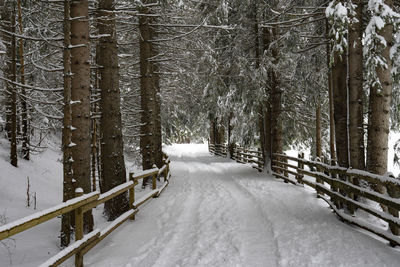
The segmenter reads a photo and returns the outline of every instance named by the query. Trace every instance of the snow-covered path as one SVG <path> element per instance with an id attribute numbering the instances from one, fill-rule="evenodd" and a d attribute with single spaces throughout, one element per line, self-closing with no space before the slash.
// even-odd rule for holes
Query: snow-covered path
<path id="1" fill-rule="evenodd" d="M 316 198 L 314 193 L 303 188 L 290 185 L 259 173 L 247 165 L 241 165 L 229 160 L 210 156 L 205 145 L 176 145 L 168 148 L 172 159 L 172 176 L 170 185 L 158 199 L 153 200 L 140 209 L 135 222 L 127 222 L 85 256 L 85 266 L 272 266 L 399 266 L 400 258 L 400 251 L 389 247 L 385 242 L 378 240 L 355 228 L 339 221 L 323 201 Z"/>

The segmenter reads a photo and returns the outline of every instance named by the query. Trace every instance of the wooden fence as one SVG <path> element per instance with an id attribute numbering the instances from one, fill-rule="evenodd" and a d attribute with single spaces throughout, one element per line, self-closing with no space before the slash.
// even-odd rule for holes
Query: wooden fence
<path id="1" fill-rule="evenodd" d="M 219 156 L 226 157 L 228 154 L 228 149 L 227 145 L 223 144 L 215 144 L 209 143 L 209 151 L 213 154 Z"/>
<path id="2" fill-rule="evenodd" d="M 254 168 L 261 172 L 263 169 L 264 164 L 262 152 L 260 150 L 244 148 L 239 146 L 234 146 L 232 156 L 231 154 L 232 159 L 236 160 L 239 163 L 250 163 L 252 166 Z M 211 154 L 219 156 L 226 157 L 228 156 L 228 152 L 229 150 L 228 145 L 224 144 L 215 144 L 209 143 L 208 146 L 209 150 Z"/>
<path id="3" fill-rule="evenodd" d="M 305 184 L 315 189 L 318 197 L 327 202 L 333 210 L 342 220 L 358 226 L 375 234 L 389 241 L 392 246 L 400 245 L 399 231 L 400 227 L 399 213 L 400 207 L 400 180 L 390 177 L 377 175 L 363 171 L 326 164 L 319 161 L 310 161 L 304 159 L 304 154 L 299 154 L 298 157 L 293 157 L 282 154 L 274 154 L 272 164 L 273 174 L 277 177 L 296 185 L 300 185 Z M 388 223 L 390 231 L 388 231 L 362 219 L 356 212 L 358 208 Z M 379 193 L 369 188 L 382 188 L 387 193 Z M 380 204 L 370 205 L 375 202 Z"/>
<path id="4" fill-rule="evenodd" d="M 158 197 L 167 186 L 171 177 L 170 166 L 170 159 L 164 157 L 164 164 L 162 168 L 155 168 L 135 174 L 129 172 L 129 181 L 116 187 L 109 191 L 102 194 L 98 192 L 94 192 L 87 194 L 83 194 L 83 190 L 79 188 L 75 191 L 76 196 L 75 198 L 56 206 L 42 211 L 10 223 L 0 227 L 0 240 L 10 237 L 63 214 L 74 211 L 75 215 L 75 242 L 70 245 L 52 257 L 40 266 L 57 266 L 75 254 L 75 266 L 79 267 L 83 265 L 83 256 L 92 248 L 128 219 L 134 220 L 139 207 L 152 198 Z M 129 210 L 110 223 L 106 228 L 101 230 L 97 229 L 85 235 L 83 232 L 83 214 L 88 211 L 105 202 L 126 192 L 129 192 Z M 152 191 L 139 199 L 135 200 L 135 186 L 139 184 L 139 180 L 149 177 L 152 177 Z M 161 187 L 157 188 L 157 180 L 163 176 L 163 183 Z"/>
<path id="5" fill-rule="evenodd" d="M 262 152 L 260 150 L 250 149 L 242 148 L 244 147 L 235 146 L 233 150 L 233 153 L 232 158 L 238 162 L 239 163 L 250 163 L 254 169 L 255 167 L 260 173 L 263 169 L 264 164 Z"/>

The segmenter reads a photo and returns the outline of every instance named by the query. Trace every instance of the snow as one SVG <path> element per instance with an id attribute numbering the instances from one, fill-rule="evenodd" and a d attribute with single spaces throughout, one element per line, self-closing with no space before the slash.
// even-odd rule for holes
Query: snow
<path id="1" fill-rule="evenodd" d="M 159 189 L 155 189 L 151 191 L 146 194 L 137 200 L 133 203 L 133 206 L 136 207 L 139 205 L 140 206 L 142 202 L 143 202 L 148 198 L 152 196 L 157 195 L 159 191 Z"/>
<path id="2" fill-rule="evenodd" d="M 132 178 L 134 179 L 138 177 L 142 177 L 150 174 L 156 172 L 158 173 L 158 170 L 160 169 L 156 168 L 152 168 L 154 169 L 143 170 L 145 171 L 134 172 L 134 174 Z"/>
<path id="3" fill-rule="evenodd" d="M 62 251 L 56 255 L 52 257 L 44 263 L 39 266 L 40 267 L 47 267 L 55 263 L 56 262 L 60 259 L 66 256 L 70 253 L 75 249 L 80 247 L 82 244 L 86 242 L 93 237 L 99 234 L 100 234 L 100 230 L 96 229 L 95 230 L 84 236 L 82 239 L 75 242 Z"/>
<path id="4" fill-rule="evenodd" d="M 37 212 L 42 213 L 46 209 L 50 209 L 58 205 L 62 206 L 62 165 L 61 141 L 57 138 L 52 138 L 47 143 L 48 148 L 42 153 L 32 153 L 30 162 L 19 158 L 18 168 L 13 167 L 9 162 L 9 142 L 1 137 L 0 139 L 0 228 L 8 223 L 12 223 L 27 216 L 32 216 Z M 9 238 L 0 241 L 0 267 L 12 266 L 25 267 L 37 266 L 45 262 L 51 257 L 60 252 L 60 217 L 58 217 Z M 99 205 L 98 207 L 93 209 L 95 227 L 102 230 L 110 224 L 103 216 L 103 205 Z M 27 208 L 27 177 L 29 177 L 30 187 L 31 202 L 33 202 L 33 195 L 36 194 L 37 203 L 37 208 L 35 211 L 33 203 Z M 150 189 L 143 189 L 139 186 L 135 186 L 135 194 L 138 199 Z M 73 267 L 73 258 L 66 263 Z M 127 166 L 133 164 L 128 162 Z M 99 197 L 104 197 L 104 194 Z M 85 198 L 88 196 L 81 196 Z"/>
<path id="5" fill-rule="evenodd" d="M 81 188 L 76 188 L 75 191 L 75 193 L 84 193 L 83 189 Z"/>
<path id="6" fill-rule="evenodd" d="M 9 143 L 7 140 L 0 138 L 0 209 L 1 225 L 12 222 L 21 218 L 54 206 L 62 202 L 62 157 L 59 147 L 49 148 L 44 152 L 38 155 L 32 155 L 32 159 L 30 162 L 19 158 L 18 168 L 11 167 L 9 160 Z M 12 264 L 15 266 L 37 266 L 58 252 L 60 223 L 55 219 L 53 219 L 25 232 L 16 235 L 11 238 L 1 241 L 0 246 L 0 266 L 8 266 Z M 27 177 L 29 177 L 30 187 L 30 195 L 36 193 L 37 203 L 37 210 L 35 210 L 32 204 L 27 208 Z"/>
<path id="7" fill-rule="evenodd" d="M 286 184 L 251 168 L 251 164 L 239 164 L 226 158 L 210 156 L 206 145 L 170 145 L 163 150 L 171 157 L 172 180 L 159 197 L 146 202 L 140 209 L 134 221 L 128 220 L 84 256 L 85 266 L 254 266 L 397 266 L 400 258 L 400 249 L 388 246 L 386 241 L 359 228 L 345 224 L 338 220 L 323 200 L 316 198 L 315 190 Z M 31 193 L 36 192 L 38 200 L 38 210 L 49 208 L 61 203 L 62 193 L 62 175 L 61 154 L 58 147 L 34 156 L 31 162 L 20 161 L 17 169 L 8 164 L 7 140 L 0 139 L 0 213 L 10 222 L 35 212 L 32 207 L 25 207 L 27 175 L 31 184 Z M 60 219 L 54 219 L 3 241 L 0 247 L 1 266 L 14 266 L 37 266 L 58 253 Z M 106 222 L 102 215 L 102 206 L 94 209 L 95 227 L 103 233 L 122 221 Z M 154 191 L 135 186 L 136 199 L 142 199 Z M 61 266 L 74 266 L 72 258 Z M 161 190 L 167 183 L 160 182 L 156 191 Z M 131 211 L 122 216 L 124 220 L 131 215 Z"/>
<path id="8" fill-rule="evenodd" d="M 397 177 L 400 175 L 400 166 L 394 164 L 393 160 L 394 158 L 394 143 L 400 139 L 400 132 L 395 132 L 391 131 L 389 134 L 389 142 L 388 161 L 388 171 L 392 172 L 396 178 Z"/>
<path id="9" fill-rule="evenodd" d="M 107 198 L 113 194 L 127 187 L 129 187 L 129 186 L 134 184 L 134 182 L 133 181 L 129 181 L 125 183 L 115 187 L 112 189 L 108 191 L 103 194 L 100 195 L 99 200 Z"/>
<path id="10" fill-rule="evenodd" d="M 53 213 L 66 207 L 74 204 L 86 199 L 88 199 L 96 195 L 99 195 L 99 192 L 91 192 L 91 193 L 75 198 L 44 210 L 22 218 L 9 223 L 0 227 L 0 232 L 4 231 L 8 231 L 15 227 L 23 224 L 30 221 L 35 220 L 36 220 L 47 214 Z M 79 188 L 78 188 L 74 191 L 77 193 L 83 193 L 83 189 Z"/>
<path id="11" fill-rule="evenodd" d="M 240 164 L 225 158 L 211 156 L 207 150 L 207 145 L 194 145 L 174 145 L 166 148 L 166 152 L 171 156 L 171 168 L 173 176 L 170 184 L 160 197 L 147 203 L 136 216 L 136 220 L 122 225 L 86 255 L 84 261 L 86 266 L 284 266 L 398 266 L 400 251 L 392 248 L 378 237 L 373 236 L 358 228 L 345 224 L 338 220 L 323 200 L 316 198 L 315 191 L 296 186 L 289 185 L 255 170 L 248 164 Z"/>

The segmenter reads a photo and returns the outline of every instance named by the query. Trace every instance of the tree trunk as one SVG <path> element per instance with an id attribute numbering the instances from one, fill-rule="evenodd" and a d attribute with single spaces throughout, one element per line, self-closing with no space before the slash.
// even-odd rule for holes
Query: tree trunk
<path id="1" fill-rule="evenodd" d="M 355 10 L 356 14 L 355 18 L 359 21 L 349 24 L 349 56 L 348 60 L 349 78 L 349 144 L 350 160 L 349 164 L 352 168 L 364 170 L 365 168 L 364 140 L 363 121 L 363 103 L 362 99 L 363 95 L 363 49 L 361 40 L 362 40 L 362 0 L 352 0 L 353 4 L 357 5 Z"/>
<path id="2" fill-rule="evenodd" d="M 152 16 L 139 16 L 139 24 L 140 38 L 139 42 L 140 50 L 140 76 L 141 98 L 141 128 L 140 143 L 142 158 L 142 166 L 143 170 L 150 169 L 156 164 L 156 158 L 162 154 L 156 156 L 157 152 L 156 147 L 160 145 L 156 143 L 156 131 L 155 118 L 158 117 L 156 103 L 157 87 L 155 86 L 159 81 L 159 77 L 153 72 L 158 69 L 155 68 L 151 58 L 154 54 L 154 48 L 152 43 L 150 42 L 154 35 L 154 32 L 149 24 L 153 22 Z M 139 11 L 140 13 L 145 15 L 151 13 L 148 7 L 142 6 Z M 143 179 L 143 186 L 146 186 L 150 178 Z M 143 4 L 155 3 L 153 0 L 145 1 Z"/>
<path id="3" fill-rule="evenodd" d="M 215 128 L 216 130 L 215 121 L 214 119 L 211 115 L 210 122 L 210 144 L 214 144 L 214 145 L 216 144 L 215 135 Z"/>
<path id="4" fill-rule="evenodd" d="M 3 71 L 7 79 L 11 80 L 10 62 L 11 62 L 10 56 L 11 54 L 11 36 L 3 31 L 11 32 L 11 10 L 4 0 L 0 0 L 0 8 L 1 8 L 0 12 L 1 17 L 0 18 L 2 22 L 0 25 L 3 30 L 5 30 L 0 32 L 2 40 L 6 47 L 5 53 L 2 57 L 6 63 L 5 65 L 6 67 Z M 7 82 L 5 87 L 3 99 L 5 108 L 5 120 L 6 118 L 5 127 L 5 132 L 9 141 L 11 141 L 10 136 L 11 138 L 11 105 L 10 107 L 11 101 L 11 87 Z"/>
<path id="5" fill-rule="evenodd" d="M 22 132 L 22 155 L 24 159 L 29 160 L 30 158 L 30 150 L 29 146 L 30 140 L 29 129 L 29 122 L 27 106 L 26 97 L 26 92 L 24 87 L 21 87 L 21 92 L 20 96 L 21 108 Z M 25 86 L 25 73 L 24 52 L 23 43 L 24 43 L 22 38 L 20 38 L 19 43 L 20 70 L 21 76 L 21 84 Z M 23 35 L 22 13 L 21 8 L 21 0 L 18 0 L 17 4 L 18 6 L 18 15 L 19 31 L 20 35 Z"/>
<path id="6" fill-rule="evenodd" d="M 264 170 L 266 170 L 268 174 L 269 173 L 271 172 L 272 161 L 272 150 L 271 121 L 271 110 L 270 105 L 268 101 L 265 101 L 262 118 L 263 122 L 263 140 L 264 146 L 262 150 L 264 163 Z"/>
<path id="7" fill-rule="evenodd" d="M 11 122 L 10 135 L 11 139 L 10 160 L 12 165 L 17 167 L 18 163 L 17 150 L 17 99 L 16 84 L 15 86 L 16 80 L 16 38 L 14 34 L 11 38 L 11 61 L 9 67 L 9 71 L 11 75 L 11 81 L 8 88 L 11 93 L 10 101 L 11 115 Z M 13 4 L 13 10 L 11 14 L 11 31 L 9 32 L 15 33 L 15 26 L 16 22 L 15 13 L 15 1 Z"/>
<path id="8" fill-rule="evenodd" d="M 74 178 L 77 182 L 77 186 L 83 189 L 85 194 L 91 192 L 90 167 L 91 135 L 90 130 L 90 65 L 89 30 L 88 0 L 80 0 L 78 1 L 72 1 L 70 6 L 71 26 L 71 68 L 72 72 L 71 89 L 71 97 L 72 127 L 74 128 L 72 132 L 72 157 L 73 161 L 72 166 Z M 93 228 L 93 218 L 91 212 L 86 212 L 84 219 L 84 226 L 85 232 L 90 232 Z"/>
<path id="9" fill-rule="evenodd" d="M 9 82 L 6 83 L 5 97 L 6 111 L 6 125 L 5 129 L 10 143 L 10 163 L 17 168 L 18 163 L 17 150 L 17 97 L 15 81 L 16 83 L 16 40 L 15 35 L 9 33 L 16 33 L 15 32 L 15 3 L 11 7 L 11 2 L 7 2 L 1 1 L 2 10 L 1 11 L 2 26 L 7 33 L 3 31 L 2 36 L 3 42 L 6 46 L 6 65 L 5 74 Z"/>
<path id="10" fill-rule="evenodd" d="M 228 146 L 229 156 L 232 160 L 233 159 L 234 147 L 235 145 L 232 139 L 232 131 L 233 127 L 232 127 L 231 123 L 233 116 L 233 112 L 230 112 L 228 119 L 228 125 L 227 123 L 228 129 Z"/>
<path id="11" fill-rule="evenodd" d="M 334 111 L 335 133 L 335 139 L 336 143 L 337 155 L 338 162 L 341 167 L 348 167 L 348 143 L 347 120 L 347 84 L 346 80 L 347 74 L 346 53 L 344 53 L 340 56 L 338 52 L 335 52 L 333 65 L 332 68 L 332 83 L 333 97 Z"/>
<path id="12" fill-rule="evenodd" d="M 161 168 L 163 164 L 162 155 L 162 135 L 161 130 L 162 132 L 161 125 L 161 91 L 160 84 L 159 65 L 157 62 L 157 57 L 159 54 L 159 46 L 154 43 L 150 43 L 151 47 L 152 56 L 150 56 L 154 59 L 150 61 L 152 67 L 153 81 L 153 90 L 154 96 L 153 94 L 154 104 L 153 120 L 154 126 L 153 132 L 154 144 L 154 151 L 155 163 L 158 168 Z M 151 35 L 151 39 L 153 40 L 157 39 L 157 32 L 154 25 L 150 27 Z"/>
<path id="13" fill-rule="evenodd" d="M 321 132 L 321 106 L 318 102 L 316 110 L 316 156 L 317 158 L 321 158 L 322 157 Z"/>
<path id="14" fill-rule="evenodd" d="M 281 101 L 282 95 L 282 91 L 280 87 L 280 75 L 274 69 L 269 70 L 271 86 L 271 94 L 270 98 L 271 108 L 271 128 L 272 142 L 271 146 L 272 150 L 272 153 L 283 153 L 282 125 L 281 114 L 282 110 Z M 273 64 L 275 65 L 279 64 L 279 52 L 277 45 L 270 42 L 274 46 L 269 48 L 272 50 Z M 278 29 L 274 28 L 271 32 L 271 40 L 278 40 Z"/>
<path id="15" fill-rule="evenodd" d="M 64 112 L 63 121 L 62 143 L 63 151 L 63 202 L 66 202 L 74 197 L 74 190 L 72 180 L 73 179 L 71 155 L 71 108 L 70 104 L 71 98 L 71 63 L 70 58 L 71 52 L 69 48 L 70 42 L 70 0 L 64 0 L 64 22 L 63 26 L 64 36 L 63 64 L 64 70 L 64 96 L 63 103 L 64 101 L 63 114 Z M 73 212 L 62 215 L 61 232 L 61 247 L 64 247 L 68 246 L 70 242 L 71 228 L 73 220 Z"/>
<path id="16" fill-rule="evenodd" d="M 100 129 L 102 138 L 101 146 L 102 176 L 104 186 L 101 190 L 108 191 L 121 184 L 126 183 L 126 173 L 123 150 L 122 125 L 120 106 L 119 73 L 118 58 L 117 35 L 114 8 L 114 0 L 99 0 L 98 23 L 99 35 L 108 35 L 110 36 L 100 38 L 99 45 L 99 51 L 100 79 L 99 84 L 101 92 L 101 110 L 102 112 Z M 116 218 L 128 209 L 128 204 L 126 194 L 123 194 L 110 200 L 105 203 L 104 211 L 110 221 Z"/>
<path id="17" fill-rule="evenodd" d="M 335 130 L 334 111 L 334 107 L 332 77 L 332 69 L 330 65 L 331 49 L 329 42 L 326 47 L 327 65 L 328 71 L 327 76 L 328 86 L 329 108 L 329 117 L 330 129 L 329 127 L 330 135 L 330 153 L 331 161 L 332 163 L 335 159 L 336 161 L 335 141 Z M 326 24 L 326 35 L 328 39 L 329 37 L 329 24 L 327 19 L 325 20 Z"/>
<path id="18" fill-rule="evenodd" d="M 149 41 L 151 39 L 150 32 L 150 18 L 145 16 L 139 16 L 140 46 L 140 76 L 141 98 L 141 134 L 140 143 L 142 158 L 142 166 L 143 170 L 150 169 L 155 162 L 154 157 L 154 145 L 152 136 L 153 132 L 153 121 L 152 121 L 154 109 L 154 99 L 151 97 L 155 94 L 151 91 L 154 89 L 152 79 L 152 69 L 149 60 L 151 56 L 151 45 Z M 146 14 L 149 12 L 147 8 L 143 7 L 139 9 L 141 14 Z"/>
<path id="19" fill-rule="evenodd" d="M 390 107 L 392 92 L 392 75 L 391 77 L 392 62 L 390 56 L 390 50 L 393 44 L 393 24 L 385 24 L 385 26 L 377 33 L 386 39 L 387 46 L 382 51 L 382 57 L 386 60 L 387 68 L 385 69 L 378 67 L 376 69 L 377 76 L 381 85 L 381 89 L 376 86 L 370 86 L 369 113 L 368 137 L 367 158 L 367 170 L 376 174 L 382 175 L 387 171 L 388 149 L 388 135 L 390 131 L 389 125 L 390 115 Z M 393 7 L 393 0 L 386 0 L 385 3 L 391 7 Z"/>

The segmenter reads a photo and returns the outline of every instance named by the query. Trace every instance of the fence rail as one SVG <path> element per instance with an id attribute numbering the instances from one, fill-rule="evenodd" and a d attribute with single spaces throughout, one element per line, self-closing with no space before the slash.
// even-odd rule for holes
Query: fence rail
<path id="1" fill-rule="evenodd" d="M 129 219 L 134 220 L 139 207 L 152 198 L 158 197 L 169 183 L 171 175 L 170 168 L 170 160 L 164 153 L 164 164 L 161 169 L 155 168 L 137 173 L 129 173 L 129 181 L 116 187 L 109 191 L 102 194 L 95 192 L 84 194 L 82 189 L 78 188 L 75 193 L 75 198 L 56 206 L 42 211 L 10 223 L 0 227 L 0 241 L 38 225 L 63 214 L 74 211 L 75 215 L 75 242 L 70 245 L 52 257 L 40 266 L 58 266 L 69 258 L 75 255 L 75 266 L 79 267 L 83 265 L 83 256 L 91 249 L 118 227 Z M 101 230 L 97 229 L 85 235 L 83 232 L 83 214 L 88 211 L 105 202 L 127 192 L 129 193 L 129 210 L 110 223 L 106 228 Z M 152 191 L 136 201 L 134 187 L 139 184 L 139 179 L 152 178 Z M 157 181 L 162 175 L 164 179 L 161 187 L 157 188 Z"/>
<path id="2" fill-rule="evenodd" d="M 261 172 L 263 169 L 264 164 L 262 152 L 259 150 L 237 146 L 234 146 L 232 152 L 231 158 L 235 160 L 240 163 L 250 163 L 252 166 L 254 168 Z M 224 144 L 213 144 L 209 142 L 208 147 L 211 154 L 224 157 L 228 156 L 229 149 L 228 145 Z"/>
<path id="3" fill-rule="evenodd" d="M 228 146 L 224 144 L 215 144 L 209 143 L 209 151 L 213 154 L 219 156 L 226 157 L 228 154 Z"/>
<path id="4" fill-rule="evenodd" d="M 345 168 L 335 165 L 326 164 L 319 161 L 310 161 L 304 159 L 304 154 L 299 154 L 298 158 L 280 154 L 273 154 L 272 168 L 274 176 L 296 185 L 300 185 L 305 184 L 315 189 L 318 197 L 327 202 L 334 211 L 342 220 L 358 226 L 375 234 L 389 241 L 392 246 L 400 245 L 400 221 L 399 217 L 400 203 L 400 181 L 391 176 L 382 176 L 358 170 Z M 362 210 L 388 223 L 390 232 L 364 220 L 357 215 L 356 210 L 358 209 Z M 369 188 L 375 188 L 378 186 L 388 194 L 375 191 Z M 373 205 L 370 205 L 371 201 L 380 204 L 382 210 Z M 308 165 L 308 169 L 304 168 Z"/>
<path id="5" fill-rule="evenodd" d="M 251 166 L 261 172 L 263 169 L 264 164 L 262 152 L 258 150 L 251 149 L 247 149 L 242 147 L 238 147 L 234 146 L 232 158 L 238 162 L 241 163 L 249 163 L 253 165 Z"/>

